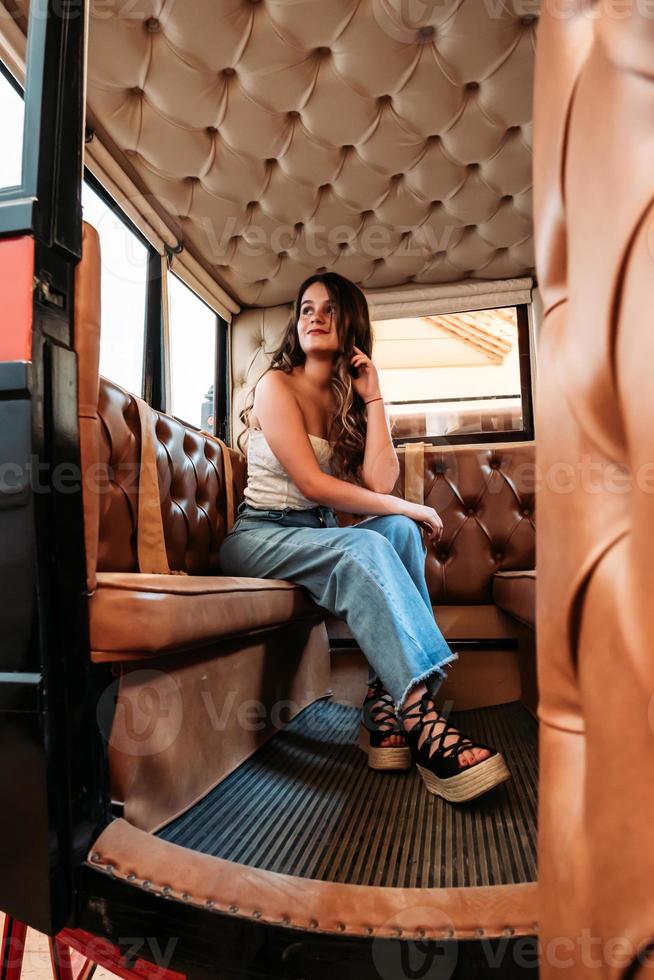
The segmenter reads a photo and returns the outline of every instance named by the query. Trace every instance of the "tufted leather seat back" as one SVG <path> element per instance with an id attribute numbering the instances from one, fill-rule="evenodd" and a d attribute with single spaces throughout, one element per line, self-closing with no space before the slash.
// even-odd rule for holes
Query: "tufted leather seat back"
<path id="1" fill-rule="evenodd" d="M 158 474 L 166 550 L 171 570 L 195 574 L 219 574 L 218 551 L 226 533 L 226 490 L 220 444 L 168 416 L 157 413 L 155 427 Z M 141 445 L 139 418 L 136 402 L 130 393 L 102 377 L 100 384 L 98 411 L 101 423 L 99 449 L 100 471 L 108 474 L 105 492 L 101 495 L 98 564 L 98 571 L 138 571 L 137 544 L 137 519 L 138 479 Z M 233 452 L 234 465 L 238 467 L 237 479 L 243 480 L 243 461 Z"/>
<path id="2" fill-rule="evenodd" d="M 138 572 L 137 545 L 137 510 L 141 444 L 139 417 L 135 398 L 119 386 L 99 376 L 100 316 L 100 246 L 98 232 L 84 221 L 82 258 L 76 269 L 75 336 L 79 378 L 78 407 L 82 460 L 88 588 L 94 591 L 97 572 Z M 216 441 L 161 413 L 156 420 L 158 474 L 166 549 L 170 570 L 198 574 L 219 574 L 218 552 L 226 531 L 227 503 L 221 447 Z M 239 453 L 231 452 L 235 499 L 240 500 L 245 480 L 245 462 Z"/>
<path id="3" fill-rule="evenodd" d="M 546 3 L 540 22 L 535 99 L 537 264 L 546 313 L 540 343 L 537 464 L 544 481 L 539 497 L 537 621 L 541 732 L 541 779 L 539 827 L 541 978 L 612 978 L 650 974 L 636 959 L 654 934 L 654 851 L 651 838 L 651 816 L 654 811 L 653 660 L 652 656 L 654 571 L 651 558 L 654 523 L 652 488 L 652 365 L 654 345 L 651 316 L 653 294 L 654 144 L 654 22 L 644 5 L 609 1 L 600 5 Z"/>
<path id="4" fill-rule="evenodd" d="M 426 564 L 428 589 L 434 605 L 493 603 L 493 576 L 498 571 L 530 569 L 534 567 L 535 544 L 534 493 L 535 488 L 534 443 L 506 443 L 481 446 L 426 447 L 424 454 L 424 502 L 438 511 L 444 523 L 444 533 L 439 543 L 429 548 Z M 403 480 L 405 454 L 400 450 Z"/>

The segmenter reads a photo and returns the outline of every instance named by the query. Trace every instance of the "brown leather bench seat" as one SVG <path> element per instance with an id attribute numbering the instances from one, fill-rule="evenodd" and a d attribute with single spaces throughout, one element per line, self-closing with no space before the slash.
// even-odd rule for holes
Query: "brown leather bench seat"
<path id="1" fill-rule="evenodd" d="M 101 424 L 98 438 L 99 476 L 99 531 L 97 573 L 89 604 L 91 656 L 97 662 L 136 660 L 201 648 L 219 641 L 274 628 L 305 617 L 320 619 L 323 615 L 304 590 L 286 581 L 223 576 L 218 559 L 219 548 L 227 531 L 245 479 L 244 458 L 209 435 L 193 430 L 174 418 L 140 405 L 135 397 L 107 379 L 100 378 L 97 413 Z M 144 564 L 142 551 L 143 497 L 149 493 L 159 516 L 160 560 L 170 572 Z M 148 466 L 143 455 L 143 419 L 149 422 L 152 445 L 151 469 L 154 475 L 149 489 L 146 482 Z"/>
<path id="2" fill-rule="evenodd" d="M 495 573 L 493 584 L 493 597 L 497 606 L 523 624 L 535 629 L 536 570 L 530 570 L 508 571 Z"/>
<path id="3" fill-rule="evenodd" d="M 84 222 L 82 258 L 76 270 L 75 343 L 79 368 L 78 407 L 82 464 L 90 646 L 93 661 L 111 666 L 116 688 L 110 687 L 107 748 L 111 798 L 124 806 L 124 817 L 136 827 L 150 831 L 191 806 L 304 708 L 325 695 L 329 687 L 329 647 L 324 622 L 325 613 L 304 590 L 286 581 L 223 576 L 219 560 L 220 547 L 232 524 L 245 482 L 245 458 L 216 438 L 151 407 L 99 373 L 100 323 L 100 249 L 97 231 Z M 258 713 L 256 724 L 242 714 L 254 704 Z"/>
<path id="4" fill-rule="evenodd" d="M 304 589 L 282 580 L 209 576 L 186 576 L 99 572 L 97 578 L 97 588 L 90 602 L 90 628 L 92 659 L 97 662 L 146 659 L 150 657 L 203 647 L 220 639 L 228 639 L 276 627 L 304 617 L 316 618 L 318 610 Z"/>

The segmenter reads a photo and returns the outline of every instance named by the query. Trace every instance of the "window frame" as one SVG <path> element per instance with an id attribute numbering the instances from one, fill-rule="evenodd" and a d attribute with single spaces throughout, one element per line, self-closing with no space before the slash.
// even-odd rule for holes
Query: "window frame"
<path id="1" fill-rule="evenodd" d="M 145 311 L 142 385 L 139 395 L 155 410 L 172 415 L 172 377 L 169 385 L 166 379 L 171 369 L 170 329 L 165 327 L 170 313 L 164 309 L 169 290 L 164 291 L 162 277 L 164 267 L 167 275 L 173 275 L 203 303 L 215 317 L 215 360 L 213 377 L 214 395 L 214 434 L 228 443 L 230 435 L 229 400 L 229 368 L 228 345 L 229 326 L 226 320 L 178 274 L 174 267 L 174 256 L 168 252 L 163 257 L 125 213 L 107 190 L 86 166 L 82 177 L 108 207 L 138 239 L 148 251 L 148 263 Z M 180 418 L 181 423 L 200 432 L 194 424 Z"/>
<path id="2" fill-rule="evenodd" d="M 409 443 L 422 443 L 426 445 L 441 446 L 486 444 L 510 442 L 527 442 L 535 440 L 532 386 L 531 355 L 530 304 L 518 304 L 513 306 L 516 310 L 518 338 L 520 389 L 523 417 L 523 429 L 517 430 L 471 433 L 435 436 L 421 436 L 393 437 L 393 444 L 396 448 Z M 448 398 L 448 403 L 453 400 Z"/>
<path id="3" fill-rule="evenodd" d="M 78 119 L 84 117 L 84 89 L 83 85 L 85 38 L 81 30 L 70 31 L 71 16 L 68 8 L 54 12 L 48 0 L 44 10 L 33 3 L 24 29 L 26 37 L 25 84 L 21 84 L 4 62 L 2 67 L 17 91 L 22 92 L 24 106 L 22 155 L 20 184 L 0 188 L 0 238 L 30 234 L 79 258 L 81 254 L 81 189 L 82 151 L 77 132 Z M 70 88 L 63 99 L 59 86 L 45 82 L 66 77 Z M 83 20 L 78 11 L 72 12 L 79 22 Z M 71 161 L 71 147 L 75 148 L 75 162 Z"/>

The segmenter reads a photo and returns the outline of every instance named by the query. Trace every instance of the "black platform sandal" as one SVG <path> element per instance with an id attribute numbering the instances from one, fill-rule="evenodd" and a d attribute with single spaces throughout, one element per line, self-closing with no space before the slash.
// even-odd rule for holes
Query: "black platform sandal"
<path id="1" fill-rule="evenodd" d="M 371 687 L 374 693 L 366 696 L 363 706 L 359 740 L 359 747 L 367 754 L 369 767 L 377 771 L 410 769 L 413 764 L 412 755 L 409 746 L 385 746 L 381 743 L 390 736 L 399 734 L 407 741 L 407 734 L 398 723 L 392 698 L 385 690 L 381 681 L 377 680 Z M 382 727 L 389 722 L 393 723 L 391 727 Z"/>
<path id="2" fill-rule="evenodd" d="M 503 756 L 489 745 L 473 741 L 459 732 L 448 720 L 448 713 L 436 710 L 428 692 L 423 694 L 419 699 L 399 710 L 398 716 L 403 725 L 408 720 L 417 719 L 417 724 L 409 730 L 404 730 L 413 759 L 428 791 L 454 803 L 466 802 L 480 796 L 511 777 Z M 462 751 L 472 748 L 488 749 L 492 754 L 487 758 L 467 766 L 460 766 L 459 756 Z M 445 748 L 443 744 L 448 734 L 458 733 L 458 739 Z M 419 747 L 418 744 L 422 731 L 428 726 L 432 727 Z M 439 719 L 425 721 L 425 715 L 435 710 Z M 430 753 L 431 745 L 435 745 L 434 751 Z"/>

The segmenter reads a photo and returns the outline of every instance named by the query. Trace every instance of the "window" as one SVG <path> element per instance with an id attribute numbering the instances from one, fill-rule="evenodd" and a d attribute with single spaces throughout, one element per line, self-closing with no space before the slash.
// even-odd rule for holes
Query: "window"
<path id="1" fill-rule="evenodd" d="M 171 274 L 168 281 L 170 316 L 170 367 L 172 391 L 172 413 L 186 423 L 211 432 L 215 432 L 214 392 L 216 368 L 217 315 L 189 288 L 179 278 Z"/>
<path id="2" fill-rule="evenodd" d="M 97 229 L 100 236 L 102 264 L 100 373 L 130 391 L 140 395 L 142 390 L 147 282 L 148 248 L 120 217 L 88 183 L 84 182 L 82 192 L 83 218 Z"/>
<path id="3" fill-rule="evenodd" d="M 21 184 L 22 171 L 22 157 L 24 118 L 24 102 L 17 88 L 12 82 L 4 67 L 0 72 L 0 117 L 2 121 L 3 139 L 3 147 L 0 156 L 0 189 L 13 187 Z"/>
<path id="4" fill-rule="evenodd" d="M 456 442 L 508 439 L 531 437 L 531 417 L 528 345 L 527 307 L 509 307 L 500 309 L 376 321 L 374 325 L 374 359 L 379 371 L 381 387 L 391 418 L 394 439 L 432 439 Z"/>

